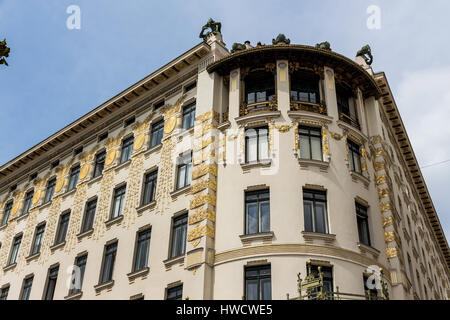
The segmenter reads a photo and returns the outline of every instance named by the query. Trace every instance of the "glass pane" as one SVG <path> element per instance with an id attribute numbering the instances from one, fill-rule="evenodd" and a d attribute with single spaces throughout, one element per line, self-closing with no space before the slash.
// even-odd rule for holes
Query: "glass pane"
<path id="1" fill-rule="evenodd" d="M 259 131 L 259 160 L 269 159 L 268 150 L 268 130 L 266 129 L 262 129 L 260 130 Z"/>
<path id="2" fill-rule="evenodd" d="M 186 166 L 180 166 L 178 172 L 178 189 L 184 187 L 186 184 L 185 178 L 186 176 Z"/>
<path id="3" fill-rule="evenodd" d="M 250 104 L 255 103 L 255 93 L 248 93 L 247 98 L 247 103 Z"/>
<path id="4" fill-rule="evenodd" d="M 255 137 L 251 138 L 249 137 L 247 140 L 247 162 L 252 162 L 257 160 L 257 140 Z"/>
<path id="5" fill-rule="evenodd" d="M 261 229 L 260 232 L 269 232 L 270 230 L 270 206 L 269 201 L 265 201 L 260 204 L 261 225 Z"/>
<path id="6" fill-rule="evenodd" d="M 310 153 L 310 147 L 309 138 L 304 136 L 300 136 L 300 158 L 305 159 L 309 159 L 311 158 Z"/>
<path id="7" fill-rule="evenodd" d="M 257 205 L 256 203 L 246 204 L 246 210 L 247 214 L 246 219 L 247 223 L 246 230 L 246 234 L 253 234 L 258 232 L 258 218 Z"/>
<path id="8" fill-rule="evenodd" d="M 261 288 L 262 290 L 261 295 L 261 299 L 264 300 L 271 300 L 271 279 L 264 279 L 262 280 L 261 281 Z"/>
<path id="9" fill-rule="evenodd" d="M 315 216 L 316 228 L 316 232 L 321 233 L 328 233 L 327 221 L 326 216 L 326 204 L 322 203 L 318 202 L 320 203 L 316 203 L 315 208 Z"/>
<path id="10" fill-rule="evenodd" d="M 249 300 L 259 300 L 258 285 L 258 281 L 256 280 L 247 280 L 246 283 L 246 299 Z"/>
<path id="11" fill-rule="evenodd" d="M 312 217 L 312 205 L 313 205 L 312 201 L 306 200 L 304 200 L 304 217 L 305 231 L 308 232 L 314 232 L 313 228 Z"/>
<path id="12" fill-rule="evenodd" d="M 190 185 L 191 183 L 191 173 L 192 163 L 190 163 L 187 165 L 186 180 L 186 185 Z"/>
<path id="13" fill-rule="evenodd" d="M 322 138 L 315 137 L 311 137 L 311 145 L 312 159 L 321 161 L 322 159 L 321 139 Z"/>
<path id="14" fill-rule="evenodd" d="M 262 92 L 258 92 L 256 93 L 257 97 L 257 102 L 262 102 L 267 101 L 266 91 L 260 91 Z"/>

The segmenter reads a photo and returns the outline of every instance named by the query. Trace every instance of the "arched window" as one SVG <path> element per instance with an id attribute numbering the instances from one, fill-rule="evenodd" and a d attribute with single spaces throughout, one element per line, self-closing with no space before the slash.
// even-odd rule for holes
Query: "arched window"
<path id="1" fill-rule="evenodd" d="M 261 71 L 256 71 L 248 74 L 245 78 L 245 101 L 248 106 L 247 108 L 249 112 L 254 109 L 267 107 L 269 103 L 275 95 L 275 80 L 274 76 L 271 72 Z"/>
<path id="2" fill-rule="evenodd" d="M 340 120 L 346 122 L 355 127 L 359 129 L 360 128 L 357 114 L 355 101 L 352 93 L 350 90 L 339 84 L 336 84 L 336 93 L 339 116 Z"/>
<path id="3" fill-rule="evenodd" d="M 320 103 L 319 82 L 319 76 L 313 73 L 301 71 L 297 71 L 299 72 L 294 72 L 291 76 L 291 88 L 290 90 L 291 102 L 304 102 L 318 104 Z"/>

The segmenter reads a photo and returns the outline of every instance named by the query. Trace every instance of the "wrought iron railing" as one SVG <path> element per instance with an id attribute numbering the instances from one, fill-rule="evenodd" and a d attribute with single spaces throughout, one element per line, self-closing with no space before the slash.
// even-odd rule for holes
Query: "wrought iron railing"
<path id="1" fill-rule="evenodd" d="M 277 100 L 275 95 L 271 99 L 266 101 L 248 104 L 244 102 L 241 106 L 240 109 L 240 113 L 239 111 L 240 116 L 244 116 L 250 113 L 256 112 L 273 111 L 277 111 L 278 109 Z"/>
<path id="2" fill-rule="evenodd" d="M 290 110 L 293 111 L 304 111 L 316 113 L 324 115 L 327 115 L 327 109 L 325 105 L 323 104 L 312 103 L 308 102 L 298 101 L 291 101 L 290 106 Z"/>
<path id="3" fill-rule="evenodd" d="M 347 115 L 343 113 L 340 113 L 339 115 L 339 119 L 360 130 L 360 125 L 358 120 L 350 117 Z"/>

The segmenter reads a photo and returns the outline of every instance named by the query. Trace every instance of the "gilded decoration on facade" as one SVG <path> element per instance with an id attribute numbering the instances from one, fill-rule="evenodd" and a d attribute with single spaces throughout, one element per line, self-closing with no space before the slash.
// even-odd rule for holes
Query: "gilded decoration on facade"
<path id="1" fill-rule="evenodd" d="M 171 136 L 163 140 L 162 144 L 163 144 L 161 153 L 160 168 L 160 174 L 158 174 L 158 180 L 155 201 L 156 199 L 157 205 L 157 209 L 161 214 L 168 208 L 171 202 L 171 198 L 170 193 L 173 189 L 174 166 L 173 161 L 173 153 L 175 149 L 176 144 L 176 140 L 177 140 L 175 136 Z"/>
<path id="2" fill-rule="evenodd" d="M 106 229 L 105 223 L 108 219 L 110 212 L 109 208 L 111 203 L 111 199 L 114 186 L 114 181 L 115 171 L 111 168 L 104 170 L 100 186 L 100 192 L 98 200 L 97 211 L 95 215 L 93 227 L 94 231 L 92 235 L 92 239 L 98 240 L 103 236 Z"/>
<path id="3" fill-rule="evenodd" d="M 82 182 L 78 184 L 74 197 L 73 204 L 71 213 L 69 227 L 67 231 L 66 240 L 66 244 L 64 248 L 64 252 L 70 253 L 76 246 L 78 242 L 77 234 L 81 228 L 83 213 L 84 206 L 87 199 L 87 182 Z"/>
<path id="4" fill-rule="evenodd" d="M 31 245 L 35 228 L 37 223 L 37 208 L 31 208 L 29 214 L 29 215 L 26 221 L 26 224 L 22 240 L 20 253 L 17 259 L 17 265 L 15 269 L 16 274 L 20 274 L 26 264 L 26 256 L 30 253 L 31 249 Z"/>
<path id="5" fill-rule="evenodd" d="M 54 239 L 58 220 L 61 213 L 60 211 L 61 209 L 62 195 L 58 195 L 53 198 L 47 215 L 45 219 L 46 223 L 46 228 L 42 245 L 41 253 L 39 257 L 39 264 L 43 265 L 48 259 L 51 253 L 51 249 L 50 248 L 53 244 Z"/>
<path id="6" fill-rule="evenodd" d="M 329 156 L 330 156 L 329 145 L 328 129 L 326 127 L 322 127 L 322 136 L 323 154 Z"/>
<path id="7" fill-rule="evenodd" d="M 141 174 L 144 170 L 144 154 L 140 153 L 132 157 L 127 179 L 127 187 L 124 207 L 123 212 L 124 219 L 122 224 L 124 228 L 129 228 L 131 224 L 134 224 L 137 216 L 136 208 L 139 206 L 139 202 Z"/>

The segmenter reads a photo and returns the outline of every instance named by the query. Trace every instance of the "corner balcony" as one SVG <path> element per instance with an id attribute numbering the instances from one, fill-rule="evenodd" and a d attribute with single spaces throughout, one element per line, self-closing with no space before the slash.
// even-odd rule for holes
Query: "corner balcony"
<path id="1" fill-rule="evenodd" d="M 290 110 L 293 111 L 304 111 L 311 112 L 323 115 L 327 115 L 327 107 L 323 104 L 314 103 L 301 101 L 291 101 L 290 106 Z"/>
<path id="2" fill-rule="evenodd" d="M 340 112 L 339 115 L 339 119 L 344 122 L 350 125 L 359 130 L 361 130 L 361 128 L 358 120 L 353 118 L 352 118 L 344 113 Z"/>
<path id="3" fill-rule="evenodd" d="M 276 111 L 278 110 L 277 99 L 274 95 L 270 100 L 264 101 L 248 104 L 245 102 L 240 106 L 239 115 L 240 116 L 244 116 L 249 114 L 250 113 L 264 112 L 271 111 Z"/>

